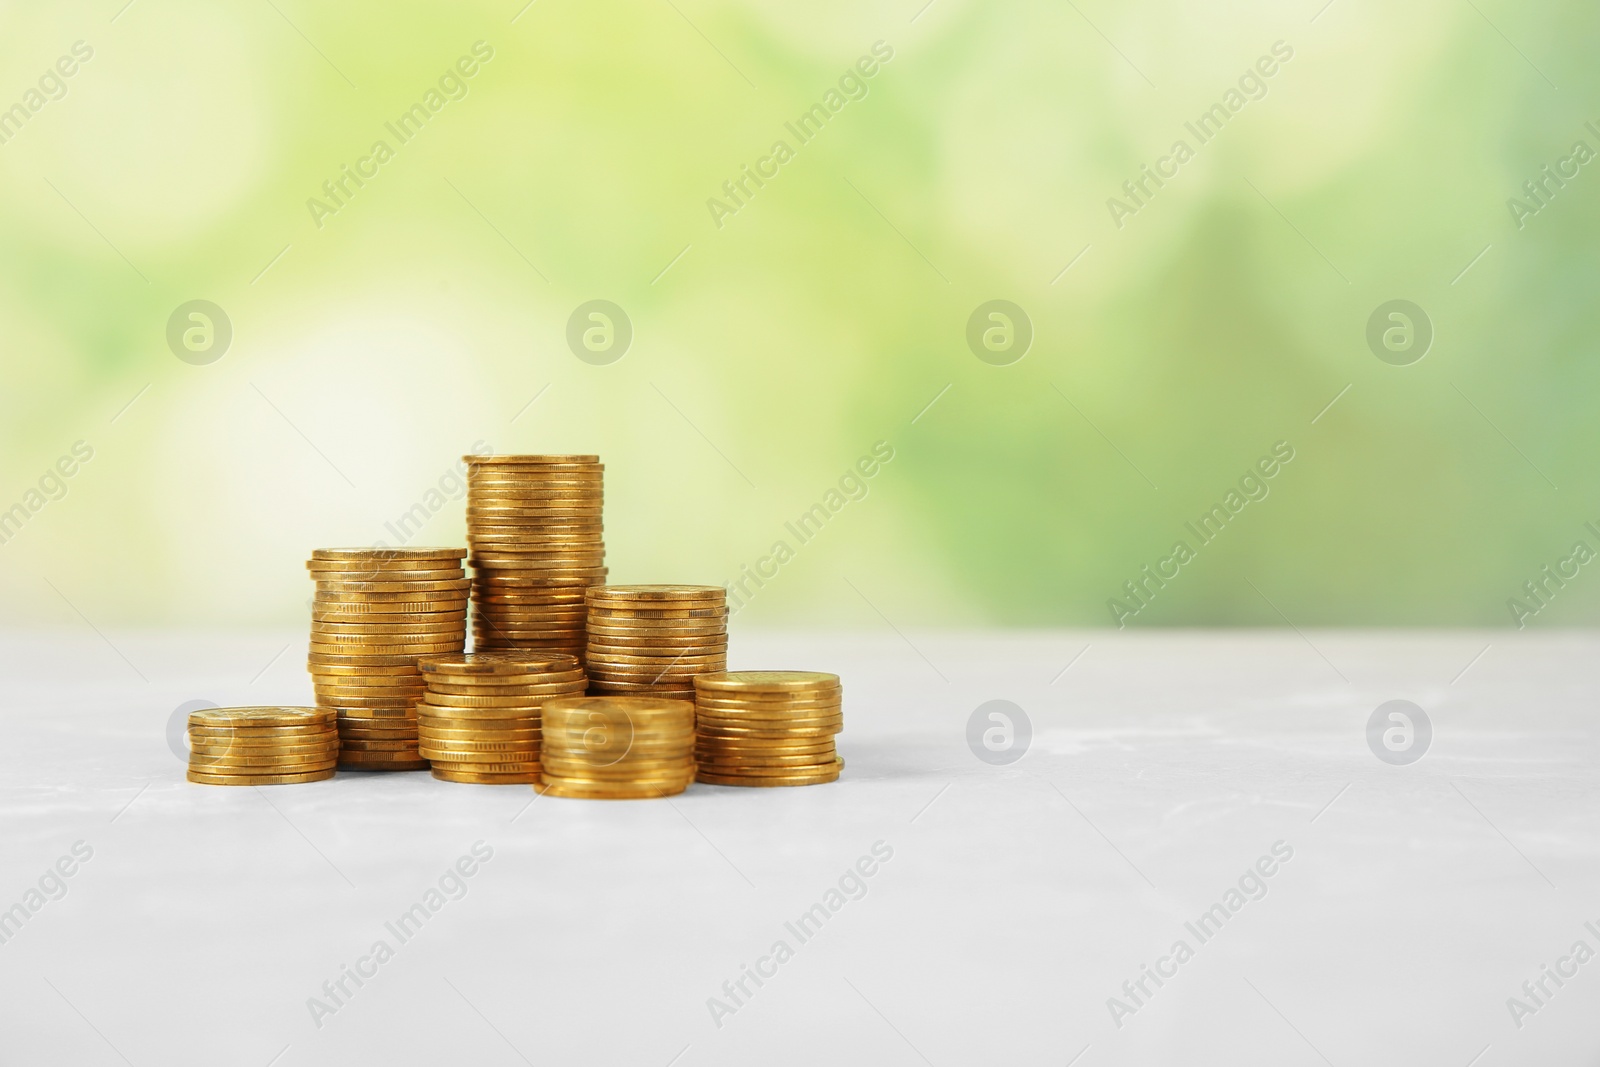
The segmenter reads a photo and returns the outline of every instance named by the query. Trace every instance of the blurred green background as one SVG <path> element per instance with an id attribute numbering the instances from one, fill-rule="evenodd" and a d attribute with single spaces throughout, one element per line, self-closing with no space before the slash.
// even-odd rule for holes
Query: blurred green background
<path id="1" fill-rule="evenodd" d="M 1600 609 L 1600 567 L 1571 562 L 1563 586 L 1543 577 L 1582 542 L 1600 551 L 1595 405 L 1600 165 L 1580 165 L 1521 226 L 1507 202 L 1584 143 L 1600 151 L 1596 7 L 1578 2 L 1252 3 L 738 3 L 709 0 L 314 5 L 300 0 L 106 3 L 7 6 L 0 23 L 0 300 L 0 510 L 0 607 L 5 624 L 282 624 L 305 617 L 310 548 L 386 541 L 407 512 L 409 543 L 462 543 L 464 522 L 451 475 L 464 451 L 598 451 L 607 464 L 607 538 L 613 581 L 731 582 L 784 540 L 793 552 L 739 612 L 741 625 L 1112 625 L 1120 597 L 1126 625 L 1514 625 L 1513 597 L 1529 627 L 1594 622 Z M 1424 358 L 1404 366 L 1378 359 L 1365 338 L 1373 310 L 1395 298 L 1421 306 L 1435 335 Z M 996 298 L 1021 307 L 1034 333 L 1024 358 L 1001 367 L 979 359 L 966 340 L 973 310 Z M 621 360 L 596 366 L 568 349 L 568 318 L 595 298 L 621 306 L 634 334 Z M 176 357 L 168 318 L 193 299 L 223 308 L 233 335 L 221 358 L 197 366 Z M 1207 545 L 1187 529 L 1281 441 L 1295 454 Z M 882 441 L 894 454 L 804 545 L 786 528 Z M 1107 202 L 1182 139 L 1194 154 L 1119 227 Z M 1280 43 L 1291 52 L 1205 143 L 1187 129 Z M 720 226 L 707 202 L 781 140 L 794 154 Z M 1195 556 L 1138 603 L 1123 588 L 1183 540 Z M 358 164 L 372 175 L 321 218 L 307 202 Z M 821 102 L 829 120 L 806 144 L 784 126 Z M 876 41 L 891 57 L 828 97 Z M 387 126 L 420 102 L 428 121 L 404 143 Z M 393 158 L 361 165 L 381 139 Z"/>

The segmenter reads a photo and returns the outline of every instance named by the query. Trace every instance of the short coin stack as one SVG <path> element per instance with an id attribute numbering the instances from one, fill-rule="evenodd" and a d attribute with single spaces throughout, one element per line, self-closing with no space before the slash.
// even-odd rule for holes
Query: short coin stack
<path id="1" fill-rule="evenodd" d="M 541 752 L 541 706 L 547 699 L 584 694 L 587 683 L 576 657 L 566 653 L 504 652 L 425 657 L 419 663 L 428 689 L 417 707 L 421 755 L 431 761 L 433 776 L 442 780 L 482 784 L 538 783 Z"/>
<path id="2" fill-rule="evenodd" d="M 666 796 L 681 793 L 695 777 L 695 708 L 690 701 L 647 697 L 586 697 L 549 700 L 543 705 L 542 792 L 558 797 L 600 799 L 628 799 Z"/>
<path id="3" fill-rule="evenodd" d="M 417 665 L 418 656 L 462 651 L 469 583 L 460 562 L 467 552 L 458 548 L 406 548 L 402 549 L 316 549 L 307 565 L 316 583 L 309 661 L 318 707 L 336 710 L 341 745 L 339 765 L 352 768 L 407 770 L 427 767 L 418 750 L 415 703 L 425 687 Z"/>
<path id="4" fill-rule="evenodd" d="M 259 785 L 300 783 L 333 778 L 340 748 L 333 711 L 300 707 L 205 708 L 191 713 L 187 722 L 190 747 L 187 777 L 190 782 L 215 785 Z"/>
<path id="5" fill-rule="evenodd" d="M 722 587 L 687 585 L 619 585 L 591 587 L 587 595 L 587 668 L 592 694 L 659 696 L 694 700 L 694 677 L 700 673 L 725 671 L 728 642 L 726 594 Z"/>
<path id="6" fill-rule="evenodd" d="M 834 737 L 842 728 L 842 689 L 838 675 L 817 672 L 743 671 L 700 675 L 695 677 L 698 781 L 711 784 L 749 786 L 790 786 L 820 784 L 837 780 L 844 763 L 835 752 Z"/>
<path id="7" fill-rule="evenodd" d="M 602 521 L 603 466 L 595 455 L 470 455 L 463 458 L 468 465 L 467 534 L 473 570 L 474 646 L 477 650 L 532 649 L 561 651 L 584 657 L 585 589 L 605 579 Z"/>

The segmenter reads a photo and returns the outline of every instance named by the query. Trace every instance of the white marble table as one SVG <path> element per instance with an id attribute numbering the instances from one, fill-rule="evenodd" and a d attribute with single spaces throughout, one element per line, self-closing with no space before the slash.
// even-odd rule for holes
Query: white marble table
<path id="1" fill-rule="evenodd" d="M 1307 632 L 735 635 L 733 665 L 836 669 L 846 681 L 845 773 L 837 785 L 774 791 L 697 786 L 668 802 L 536 800 L 529 788 L 457 786 L 417 774 L 344 774 L 318 785 L 234 790 L 187 785 L 165 729 L 181 702 L 300 703 L 309 698 L 301 634 L 98 634 L 86 629 L 3 638 L 0 707 L 0 909 L 39 904 L 0 947 L 0 1062 L 33 1064 L 236 1065 L 460 1062 L 644 1064 L 1266 1064 L 1405 1065 L 1594 1064 L 1600 1056 L 1600 961 L 1570 957 L 1575 941 L 1600 953 L 1600 806 L 1595 717 L 1600 644 L 1592 634 Z M 1030 750 L 1010 766 L 981 762 L 965 741 L 968 716 L 992 698 L 1016 702 L 1033 724 Z M 1389 699 L 1413 700 L 1433 724 L 1429 751 L 1409 766 L 1381 761 L 1367 745 L 1368 716 Z M 819 902 L 827 917 L 797 934 L 791 925 Z M 422 903 L 403 942 L 390 925 Z"/>

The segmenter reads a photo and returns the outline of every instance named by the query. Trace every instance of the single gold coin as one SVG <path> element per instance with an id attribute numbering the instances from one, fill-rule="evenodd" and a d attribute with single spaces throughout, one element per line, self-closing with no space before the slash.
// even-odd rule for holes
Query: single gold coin
<path id="1" fill-rule="evenodd" d="M 540 719 L 540 706 L 535 703 L 528 703 L 494 706 L 475 705 L 463 707 L 423 701 L 418 707 L 419 715 L 441 724 L 453 722 L 474 723 L 505 723 L 526 720 L 537 723 Z"/>
<path id="2" fill-rule="evenodd" d="M 500 774 L 471 771 L 462 771 L 436 766 L 432 770 L 432 777 L 449 782 L 468 784 L 497 785 L 525 785 L 537 782 L 539 771 L 536 764 L 532 770 L 508 774 Z"/>
<path id="3" fill-rule="evenodd" d="M 684 624 L 690 627 L 726 622 L 728 611 L 724 608 L 707 608 L 701 611 L 691 608 L 666 611 L 614 611 L 595 605 L 594 598 L 589 597 L 589 618 L 603 625 L 630 625 L 651 624 L 662 630 L 671 630 Z"/>
<path id="4" fill-rule="evenodd" d="M 416 739 L 419 728 L 419 719 L 390 719 L 388 720 L 346 720 L 342 722 L 339 733 L 340 741 L 399 739 Z"/>
<path id="5" fill-rule="evenodd" d="M 464 643 L 464 637 L 457 637 L 451 640 L 439 642 L 413 642 L 378 644 L 312 641 L 309 646 L 309 654 L 320 658 L 332 658 L 340 661 L 353 658 L 362 659 L 404 657 L 412 658 L 458 651 Z"/>
<path id="6" fill-rule="evenodd" d="M 265 736 L 251 736 L 219 730 L 203 730 L 191 728 L 187 735 L 190 746 L 211 747 L 227 746 L 242 749 L 249 747 L 259 747 L 270 748 L 301 744 L 321 744 L 337 738 L 337 734 L 330 724 L 329 728 Z"/>
<path id="7" fill-rule="evenodd" d="M 397 704 L 385 706 L 340 706 L 336 708 L 341 723 L 355 723 L 382 722 L 403 719 L 415 720 L 416 715 L 414 704 Z"/>
<path id="8" fill-rule="evenodd" d="M 804 773 L 835 768 L 839 757 L 835 754 L 798 758 L 786 757 L 780 762 L 715 758 L 702 760 L 697 756 L 697 765 L 704 769 L 710 769 L 713 773 L 744 774 L 755 776 L 779 776 Z"/>
<path id="9" fill-rule="evenodd" d="M 301 773 L 333 768 L 337 761 L 337 751 L 311 757 L 287 757 L 271 759 L 231 758 L 216 760 L 190 761 L 189 768 L 211 774 L 230 774 Z"/>
<path id="10" fill-rule="evenodd" d="M 345 707 L 404 708 L 423 696 L 426 690 L 424 686 L 408 687 L 388 687 L 344 688 L 321 685 L 314 685 L 319 706 L 337 708 Z"/>
<path id="11" fill-rule="evenodd" d="M 379 638 L 399 635 L 404 638 L 441 634 L 463 634 L 465 627 L 464 613 L 462 619 L 439 623 L 423 623 L 409 622 L 372 624 L 361 622 L 348 623 L 338 622 L 314 621 L 311 627 L 311 634 L 332 637 L 350 636 Z"/>
<path id="12" fill-rule="evenodd" d="M 749 693 L 778 694 L 824 692 L 837 692 L 842 689 L 839 675 L 822 672 L 792 671 L 737 671 L 706 676 L 697 682 L 697 689 L 709 692 L 744 694 Z"/>
<path id="13" fill-rule="evenodd" d="M 681 794 L 687 787 L 688 782 L 679 783 L 675 782 L 665 786 L 648 784 L 639 786 L 593 786 L 582 783 L 572 783 L 541 773 L 541 783 L 534 788 L 542 794 L 554 797 L 572 799 L 653 799 Z"/>
<path id="14" fill-rule="evenodd" d="M 693 702 L 647 698 L 603 697 L 575 697 L 547 701 L 543 708 L 546 716 L 588 716 L 594 713 L 635 719 L 653 718 L 665 721 L 692 721 Z"/>
<path id="15" fill-rule="evenodd" d="M 429 768 L 429 761 L 420 758 L 414 759 L 386 761 L 377 761 L 361 759 L 348 759 L 342 756 L 337 767 L 342 770 L 399 771 L 425 770 Z"/>
<path id="16" fill-rule="evenodd" d="M 586 605 L 586 591 L 597 583 L 587 579 L 512 572 L 477 573 L 473 576 L 474 586 L 488 592 L 498 592 L 540 594 L 561 598 L 576 597 Z"/>
<path id="17" fill-rule="evenodd" d="M 591 695 L 610 697 L 658 697 L 683 700 L 692 704 L 693 690 L 689 679 L 664 679 L 658 682 L 614 678 L 596 671 L 591 673 L 589 690 Z"/>
<path id="18" fill-rule="evenodd" d="M 421 749 L 421 756 L 438 765 L 447 765 L 465 769 L 505 772 L 520 771 L 532 771 L 537 767 L 542 769 L 541 754 L 538 750 L 500 750 L 496 751 L 439 749 L 425 744 Z"/>
<path id="19" fill-rule="evenodd" d="M 406 668 L 410 672 L 415 672 L 417 655 L 392 655 L 348 656 L 312 653 L 308 657 L 308 665 L 314 673 L 332 673 L 342 669 L 352 669 L 378 667 Z M 361 674 L 371 676 L 369 671 L 361 670 Z"/>
<path id="20" fill-rule="evenodd" d="M 535 611 L 563 615 L 581 615 L 586 617 L 587 608 L 581 599 L 564 594 L 552 594 L 531 590 L 523 590 L 498 583 L 480 581 L 473 589 L 474 602 L 478 604 L 492 604 L 509 609 L 515 609 L 531 612 Z"/>
<path id="21" fill-rule="evenodd" d="M 711 664 L 725 664 L 726 652 L 720 652 L 697 655 L 663 653 L 659 655 L 624 655 L 591 647 L 586 656 L 589 672 L 613 674 L 634 673 L 645 674 L 667 671 L 683 674 L 696 675 L 712 669 Z"/>
<path id="22" fill-rule="evenodd" d="M 842 706 L 838 703 L 822 704 L 757 706 L 703 702 L 703 693 L 697 699 L 697 713 L 703 718 L 733 720 L 754 719 L 782 721 L 792 717 L 812 717 L 820 715 L 838 716 L 842 714 Z"/>
<path id="23" fill-rule="evenodd" d="M 459 742 L 489 742 L 537 747 L 542 744 L 542 731 L 538 723 L 525 720 L 518 722 L 513 720 L 501 725 L 492 725 L 480 728 L 476 723 L 464 725 L 438 725 L 430 723 L 419 724 L 418 740 L 427 739 L 436 740 L 442 743 Z"/>
<path id="24" fill-rule="evenodd" d="M 392 571 L 371 570 L 338 572 L 312 571 L 311 574 L 319 589 L 331 592 L 370 592 L 418 590 L 428 591 L 446 582 L 445 588 L 455 587 L 454 583 L 468 580 L 464 567 L 457 566 L 427 570 Z"/>
<path id="25" fill-rule="evenodd" d="M 807 730 L 817 732 L 827 732 L 830 736 L 842 730 L 842 720 L 836 716 L 831 718 L 789 719 L 782 720 L 709 718 L 702 714 L 697 716 L 697 729 L 708 738 L 714 736 L 716 731 L 735 730 L 757 730 L 756 737 L 769 737 L 796 736 L 796 731 Z"/>
<path id="26" fill-rule="evenodd" d="M 620 648 L 630 644 L 658 646 L 693 642 L 696 638 L 711 639 L 710 643 L 727 640 L 728 632 L 725 625 L 697 626 L 665 630 L 655 627 L 636 627 L 628 628 L 605 625 L 591 619 L 585 621 L 584 628 L 590 641 L 603 644 L 616 642 Z"/>
<path id="27" fill-rule="evenodd" d="M 348 699 L 335 702 L 322 702 L 323 706 L 329 707 L 337 712 L 341 721 L 351 720 L 364 721 L 376 718 L 415 717 L 415 701 L 420 698 L 414 696 L 410 698 L 386 700 L 362 700 Z"/>
<path id="28" fill-rule="evenodd" d="M 799 786 L 821 784 L 837 781 L 843 767 L 843 760 L 839 759 L 835 766 L 814 772 L 792 775 L 727 775 L 702 770 L 697 775 L 697 780 L 707 784 L 764 787 Z"/>
<path id="29" fill-rule="evenodd" d="M 460 598 L 452 597 L 444 601 L 415 603 L 407 601 L 340 600 L 320 601 L 314 598 L 312 605 L 312 620 L 394 622 L 396 617 L 423 622 L 439 622 L 460 620 L 465 618 L 466 602 Z"/>
<path id="30" fill-rule="evenodd" d="M 727 592 L 720 586 L 696 585 L 646 584 L 642 585 L 611 585 L 597 588 L 590 596 L 607 601 L 724 600 Z"/>
<path id="31" fill-rule="evenodd" d="M 745 759 L 763 759 L 789 757 L 817 758 L 825 755 L 829 758 L 836 754 L 835 740 L 831 735 L 825 738 L 813 738 L 771 743 L 730 743 L 724 740 L 698 739 L 696 746 L 697 758 L 734 761 Z"/>
<path id="32" fill-rule="evenodd" d="M 764 729 L 704 724 L 697 726 L 698 737 L 710 741 L 725 739 L 748 739 L 753 741 L 832 737 L 841 732 L 842 724 L 836 722 L 778 729 Z"/>
<path id="33" fill-rule="evenodd" d="M 546 700 L 572 696 L 587 695 L 587 684 L 578 683 L 533 694 L 498 694 L 487 696 L 441 692 L 437 689 L 430 689 L 425 698 L 426 702 L 441 713 L 445 711 L 469 712 L 474 709 L 484 709 L 490 711 L 508 711 L 520 709 L 535 713 Z"/>
<path id="34" fill-rule="evenodd" d="M 714 773 L 734 773 L 746 770 L 765 770 L 780 771 L 784 769 L 832 767 L 837 753 L 831 752 L 800 756 L 735 758 L 697 754 L 696 763 L 702 770 L 710 770 Z"/>
<path id="35" fill-rule="evenodd" d="M 414 575 L 459 570 L 463 567 L 463 559 L 429 559 L 425 560 L 350 560 L 346 561 L 308 560 L 305 566 L 313 578 L 338 581 L 345 579 L 370 580 L 407 579 Z M 378 576 L 364 579 L 363 576 Z"/>
<path id="36" fill-rule="evenodd" d="M 599 456 L 594 454 L 482 454 L 474 453 L 461 457 L 470 469 L 490 466 L 527 467 L 577 466 L 600 467 Z"/>
<path id="37" fill-rule="evenodd" d="M 323 734 L 304 734 L 286 737 L 275 736 L 267 738 L 241 737 L 236 735 L 219 734 L 189 734 L 189 746 L 192 751 L 290 751 L 298 749 L 316 749 L 336 744 L 338 735 L 336 730 L 330 728 Z"/>
<path id="38" fill-rule="evenodd" d="M 464 653 L 452 656 L 431 656 L 419 662 L 419 668 L 426 674 L 508 677 L 536 677 L 552 674 L 570 674 L 578 669 L 577 658 L 564 654 L 546 654 L 530 652 L 521 654 L 499 653 Z"/>
<path id="39" fill-rule="evenodd" d="M 494 674 L 457 674 L 438 669 L 428 671 L 425 676 L 430 685 L 451 687 L 479 692 L 493 693 L 504 690 L 521 689 L 531 691 L 556 685 L 562 685 L 583 681 L 583 672 L 573 655 L 544 649 L 526 649 L 503 653 L 491 653 L 498 656 L 531 656 L 541 658 L 560 656 L 574 660 L 572 668 L 529 674 L 498 675 Z"/>
<path id="40" fill-rule="evenodd" d="M 312 597 L 313 610 L 321 606 L 340 608 L 350 604 L 415 604 L 418 611 L 443 611 L 462 610 L 470 591 L 471 579 L 464 577 L 458 580 L 440 583 L 427 583 L 442 587 L 435 589 L 358 590 L 325 588 L 319 585 Z"/>
<path id="41" fill-rule="evenodd" d="M 275 739 L 271 741 L 252 739 L 229 738 L 220 736 L 191 736 L 189 745 L 191 752 L 203 752 L 215 755 L 231 753 L 243 756 L 266 755 L 290 752 L 297 749 L 316 751 L 337 746 L 338 734 L 331 730 L 325 735 L 306 735 L 295 738 Z"/>
<path id="42" fill-rule="evenodd" d="M 508 729 L 496 731 L 485 731 L 461 728 L 433 728 L 423 723 L 418 730 L 418 739 L 424 743 L 437 745 L 445 749 L 460 746 L 463 751 L 525 748 L 541 743 L 541 731 L 537 728 Z"/>
<path id="43" fill-rule="evenodd" d="M 396 561 L 438 559 L 464 559 L 465 551 L 459 548 L 408 547 L 404 548 L 329 548 L 313 550 L 312 561 L 355 561 L 388 560 Z"/>
<path id="44" fill-rule="evenodd" d="M 266 728 L 296 726 L 313 726 L 331 723 L 333 715 L 314 707 L 294 706 L 244 706 L 240 707 L 202 709 L 190 713 L 187 721 L 192 726 L 206 727 L 245 728 Z"/>
<path id="45" fill-rule="evenodd" d="M 294 773 L 265 773 L 215 774 L 191 768 L 187 772 L 187 781 L 198 784 L 236 786 L 250 786 L 305 783 L 326 780 L 334 776 L 336 770 L 331 767 L 314 771 Z"/>
<path id="46" fill-rule="evenodd" d="M 422 676 L 417 669 L 413 660 L 402 664 L 375 666 L 363 666 L 321 665 L 311 670 L 314 684 L 321 684 L 341 688 L 364 687 L 410 687 L 423 682 Z"/>
<path id="47" fill-rule="evenodd" d="M 434 675 L 427 687 L 429 694 L 457 698 L 470 702 L 482 700 L 523 699 L 537 702 L 551 696 L 564 695 L 581 695 L 587 679 L 581 676 L 558 682 L 544 682 L 510 685 L 453 684 L 441 681 Z M 457 703 L 453 700 L 444 703 Z"/>
<path id="48" fill-rule="evenodd" d="M 761 707 L 802 706 L 830 703 L 837 705 L 842 701 L 842 689 L 807 691 L 799 691 L 788 693 L 759 693 L 755 692 L 741 693 L 712 689 L 697 685 L 700 699 L 716 704 Z"/>
<path id="49" fill-rule="evenodd" d="M 523 717 L 538 718 L 543 700 L 536 700 L 500 698 L 490 700 L 434 694 L 422 712 L 437 717 L 477 718 L 487 720 L 511 717 Z M 586 689 L 575 689 L 569 693 L 558 696 L 586 695 Z M 555 694 L 550 699 L 559 698 Z"/>

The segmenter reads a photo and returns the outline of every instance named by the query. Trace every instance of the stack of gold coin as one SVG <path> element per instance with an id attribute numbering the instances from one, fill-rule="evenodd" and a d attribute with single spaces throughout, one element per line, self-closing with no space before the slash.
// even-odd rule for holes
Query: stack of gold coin
<path id="1" fill-rule="evenodd" d="M 309 662 L 319 707 L 336 710 L 341 743 L 340 766 L 369 769 L 408 770 L 428 767 L 419 753 L 415 705 L 425 686 L 417 665 L 418 656 L 462 651 L 465 641 L 465 617 L 469 584 L 460 562 L 467 552 L 460 548 L 317 549 L 307 566 L 316 582 Z"/>
<path id="2" fill-rule="evenodd" d="M 190 747 L 187 777 L 190 782 L 215 785 L 263 785 L 320 781 L 334 776 L 340 746 L 333 711 L 302 707 L 243 707 L 203 709 L 191 713 L 187 722 Z"/>
<path id="3" fill-rule="evenodd" d="M 603 466 L 595 455 L 467 455 L 467 534 L 473 570 L 474 648 L 481 651 L 531 649 L 563 651 L 584 658 L 584 590 L 605 578 L 602 514 Z"/>
<path id="4" fill-rule="evenodd" d="M 419 663 L 428 689 L 417 707 L 421 755 L 431 761 L 435 779 L 481 784 L 538 783 L 541 751 L 541 704 L 550 699 L 584 694 L 587 683 L 576 657 L 566 653 L 504 652 L 425 657 Z"/>
<path id="5" fill-rule="evenodd" d="M 666 796 L 681 793 L 694 778 L 694 705 L 691 701 L 648 697 L 582 697 L 547 700 L 542 709 L 541 791 L 561 798 L 626 799 Z"/>
<path id="6" fill-rule="evenodd" d="M 799 786 L 836 781 L 844 765 L 834 747 L 834 737 L 842 728 L 842 689 L 838 675 L 815 672 L 781 671 L 742 671 L 697 675 L 695 682 L 698 781 L 711 784 L 749 786 Z"/>
<path id="7" fill-rule="evenodd" d="M 587 595 L 587 665 L 591 693 L 610 695 L 645 695 L 693 699 L 696 674 L 725 671 L 728 640 L 726 594 L 722 587 L 687 585 L 618 585 L 591 587 Z"/>

